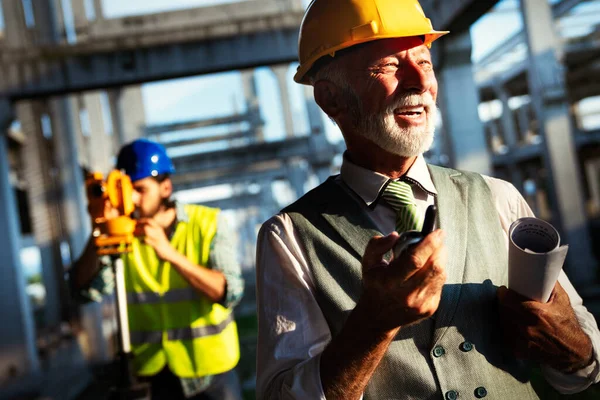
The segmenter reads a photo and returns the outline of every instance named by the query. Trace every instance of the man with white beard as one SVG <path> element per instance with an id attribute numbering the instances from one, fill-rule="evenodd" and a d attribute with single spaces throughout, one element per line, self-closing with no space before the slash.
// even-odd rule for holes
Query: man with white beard
<path id="1" fill-rule="evenodd" d="M 295 82 L 312 85 L 318 106 L 339 126 L 347 146 L 340 175 L 333 177 L 269 220 L 261 228 L 257 249 L 257 285 L 259 328 L 257 356 L 257 399 L 442 399 L 473 398 L 538 399 L 529 381 L 530 365 L 539 365 L 547 382 L 562 393 L 578 393 L 599 380 L 600 333 L 597 325 L 563 272 L 547 304 L 530 301 L 507 289 L 507 230 L 513 220 L 533 214 L 513 185 L 490 177 L 428 165 L 422 157 L 433 141 L 438 87 L 429 50 L 432 42 L 448 32 L 435 31 L 416 0 L 314 0 L 308 7 L 301 29 L 299 46 L 300 62 Z M 390 255 L 403 231 L 421 229 L 426 208 L 435 203 L 439 212 L 434 232 L 396 257 Z"/>

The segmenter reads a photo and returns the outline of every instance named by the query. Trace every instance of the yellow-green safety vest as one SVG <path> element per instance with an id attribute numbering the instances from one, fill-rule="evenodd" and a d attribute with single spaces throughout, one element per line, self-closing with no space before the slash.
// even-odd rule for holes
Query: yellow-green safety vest
<path id="1" fill-rule="evenodd" d="M 133 363 L 138 375 L 150 376 L 159 372 L 167 365 L 176 376 L 187 378 L 219 374 L 233 369 L 240 357 L 237 329 L 231 310 L 213 302 L 199 293 L 167 262 L 160 261 L 152 247 L 135 238 L 133 242 L 131 252 L 123 256 L 124 260 L 130 335 L 134 359 Z M 202 266 L 207 266 L 211 241 L 216 233 L 218 209 L 185 204 L 185 210 L 189 218 L 188 222 L 179 221 L 170 243 L 191 261 Z"/>

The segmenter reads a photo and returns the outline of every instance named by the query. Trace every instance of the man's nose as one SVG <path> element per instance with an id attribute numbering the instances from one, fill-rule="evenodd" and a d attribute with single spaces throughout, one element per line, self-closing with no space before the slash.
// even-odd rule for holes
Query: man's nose
<path id="1" fill-rule="evenodd" d="M 139 205 L 141 196 L 140 195 L 137 191 L 133 191 L 132 197 L 132 201 L 135 206 L 138 207 Z"/>
<path id="2" fill-rule="evenodd" d="M 405 91 L 421 94 L 429 90 L 434 82 L 435 78 L 432 70 L 426 70 L 416 62 L 412 61 L 405 64 L 402 73 L 402 80 L 401 85 Z"/>

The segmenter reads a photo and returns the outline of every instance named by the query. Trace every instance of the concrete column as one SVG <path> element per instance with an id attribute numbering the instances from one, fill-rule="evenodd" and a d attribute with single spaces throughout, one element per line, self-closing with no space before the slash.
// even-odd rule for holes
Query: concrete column
<path id="1" fill-rule="evenodd" d="M 258 115 L 260 115 L 260 106 L 257 91 L 254 70 L 242 70 L 241 75 L 244 95 L 247 105 L 248 112 L 254 112 Z M 264 136 L 263 123 L 260 119 L 257 121 L 253 121 L 253 128 L 255 132 L 255 137 L 256 141 L 260 142 L 264 141 Z"/>
<path id="2" fill-rule="evenodd" d="M 96 20 L 100 20 L 104 19 L 103 9 L 102 4 L 102 0 L 93 0 L 94 11 L 94 15 Z"/>
<path id="3" fill-rule="evenodd" d="M 273 215 L 272 210 L 277 210 L 278 206 L 273 194 L 272 185 L 272 181 L 271 180 L 260 182 L 260 189 L 261 203 L 262 207 L 260 207 L 259 212 L 259 220 L 265 221 Z"/>
<path id="4" fill-rule="evenodd" d="M 321 110 L 315 101 L 313 87 L 311 86 L 303 85 L 303 91 L 306 104 L 307 111 L 309 124 L 311 133 L 325 133 L 325 128 L 323 122 L 323 115 Z"/>
<path id="5" fill-rule="evenodd" d="M 107 135 L 106 124 L 111 122 L 104 120 L 99 92 L 91 92 L 83 95 L 84 103 L 88 115 L 90 131 L 89 144 L 89 165 L 92 170 L 108 173 L 114 166 L 112 159 L 116 152 L 113 146 L 112 139 Z"/>
<path id="6" fill-rule="evenodd" d="M 30 44 L 31 38 L 30 33 L 26 25 L 25 20 L 22 0 L 1 0 L 0 5 L 2 8 L 4 19 L 4 26 L 5 42 L 8 47 L 19 48 L 25 47 Z"/>
<path id="7" fill-rule="evenodd" d="M 78 122 L 74 114 L 77 110 L 76 104 L 67 97 L 49 99 L 49 109 L 52 116 L 53 135 L 52 140 L 55 151 L 54 161 L 57 166 L 57 181 L 62 200 L 60 206 L 63 217 L 64 232 L 68 240 L 72 259 L 78 257 L 84 249 L 91 230 L 87 208 L 87 199 L 85 193 L 84 175 L 78 157 L 76 130 L 72 127 Z"/>
<path id="8" fill-rule="evenodd" d="M 506 145 L 512 150 L 518 146 L 518 141 L 511 110 L 509 106 L 509 100 L 510 96 L 504 87 L 503 88 L 499 82 L 494 87 L 494 91 L 497 97 L 500 101 L 502 105 L 502 113 L 500 117 L 501 127 L 502 125 L 503 137 Z"/>
<path id="9" fill-rule="evenodd" d="M 310 151 L 308 160 L 312 169 L 318 177 L 320 183 L 324 182 L 331 174 L 331 168 L 332 160 L 336 152 L 335 146 L 328 142 L 324 132 L 320 133 L 313 133 L 309 138 Z"/>
<path id="10" fill-rule="evenodd" d="M 283 65 L 277 65 L 271 67 L 277 79 L 280 91 L 281 97 L 282 106 L 284 115 L 284 119 L 286 134 L 287 137 L 294 137 L 294 129 L 288 84 L 288 79 L 289 65 L 285 64 Z"/>
<path id="11" fill-rule="evenodd" d="M 59 204 L 61 199 L 54 187 L 55 179 L 54 175 L 55 171 L 51 146 L 51 142 L 43 136 L 40 118 L 43 111 L 43 104 L 36 101 L 23 101 L 16 106 L 23 133 L 28 138 L 23 147 L 24 167 L 24 176 L 28 185 L 27 190 L 35 241 L 41 253 L 43 282 L 46 290 L 45 319 L 47 324 L 51 326 L 61 322 L 61 297 L 65 295 L 64 272 L 60 250 L 62 223 Z"/>
<path id="12" fill-rule="evenodd" d="M 0 253 L 2 257 L 0 264 L 0 304 L 2 304 L 2 324 L 0 328 L 0 373 L 4 376 L 12 372 L 18 374 L 26 372 L 36 372 L 40 369 L 35 342 L 35 330 L 30 302 L 25 290 L 25 282 L 20 259 L 21 235 L 19 226 L 17 204 L 10 178 L 10 171 L 8 161 L 8 149 L 6 135 L 6 131 L 12 119 L 11 105 L 5 99 L 0 99 Z"/>
<path id="13" fill-rule="evenodd" d="M 490 174 L 490 157 L 486 147 L 485 135 L 483 127 L 478 115 L 479 93 L 474 78 L 471 56 L 472 45 L 469 31 L 455 32 L 433 46 L 441 46 L 441 69 L 437 70 L 440 87 L 440 93 L 438 99 L 441 106 L 444 125 L 450 143 L 451 167 L 468 170 L 486 174 Z"/>
<path id="14" fill-rule="evenodd" d="M 131 86 L 108 90 L 108 95 L 114 135 L 115 150 L 117 150 L 123 145 L 143 136 L 143 128 L 146 123 L 146 119 L 141 87 L 139 86 Z"/>
<path id="15" fill-rule="evenodd" d="M 88 17 L 85 6 L 86 0 L 71 0 L 71 6 L 73 18 L 73 22 L 76 36 L 78 41 L 81 41 L 87 39 L 87 29 L 89 26 L 89 22 Z"/>
<path id="16" fill-rule="evenodd" d="M 302 165 L 296 164 L 287 164 L 287 171 L 286 175 L 295 193 L 296 198 L 300 198 L 301 196 L 305 194 L 305 185 L 308 178 L 308 174 L 306 170 Z"/>
<path id="17" fill-rule="evenodd" d="M 591 159 L 593 160 L 588 160 L 585 164 L 586 175 L 591 199 L 590 212 L 594 215 L 600 214 L 600 159 Z"/>
<path id="18" fill-rule="evenodd" d="M 501 124 L 504 142 L 510 152 L 518 147 L 518 138 L 515 127 L 512 111 L 509 105 L 509 100 L 510 96 L 504 87 L 503 88 L 499 82 L 494 87 L 494 91 L 496 94 L 502 105 L 502 113 L 500 117 L 500 122 Z M 510 180 L 516 188 L 522 192 L 523 188 L 523 177 L 521 172 L 515 163 L 511 163 L 507 165 L 510 175 Z"/>
<path id="19" fill-rule="evenodd" d="M 525 141 L 528 135 L 530 123 L 529 113 L 529 109 L 530 105 L 528 104 L 522 104 L 517 111 L 517 117 L 519 129 L 519 138 Z"/>
<path id="20" fill-rule="evenodd" d="M 528 83 L 535 111 L 539 121 L 544 144 L 544 163 L 548 172 L 548 188 L 554 216 L 553 221 L 561 233 L 564 242 L 570 245 L 567 262 L 567 271 L 572 282 L 578 287 L 596 281 L 596 264 L 591 251 L 587 227 L 588 223 L 583 204 L 583 194 L 580 175 L 565 86 L 564 68 L 560 60 L 562 56 L 561 42 L 555 31 L 551 5 L 545 0 L 521 0 L 525 30 L 527 34 L 529 62 L 529 78 Z"/>
<path id="21" fill-rule="evenodd" d="M 64 32 L 63 19 L 61 13 L 62 9 L 57 1 L 47 0 L 31 0 L 35 22 L 35 29 L 36 44 L 40 44 L 44 45 L 58 43 L 62 38 L 61 32 Z"/>
<path id="22" fill-rule="evenodd" d="M 76 138 L 78 159 L 80 164 L 88 168 L 90 167 L 89 160 L 89 138 L 84 135 L 83 130 L 81 114 L 85 106 L 82 94 L 77 94 L 73 95 L 69 95 L 67 98 L 71 108 L 73 121 L 72 127 Z"/>

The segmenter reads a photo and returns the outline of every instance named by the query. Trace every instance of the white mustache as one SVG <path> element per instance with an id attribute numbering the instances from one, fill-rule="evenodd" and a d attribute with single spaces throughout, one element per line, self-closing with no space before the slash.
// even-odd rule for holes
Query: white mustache
<path id="1" fill-rule="evenodd" d="M 435 107 L 435 103 L 430 93 L 426 92 L 422 94 L 407 94 L 400 97 L 387 107 L 385 111 L 388 114 L 393 114 L 395 110 L 410 107 L 414 107 L 423 106 L 426 112 Z"/>

